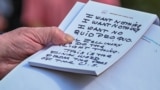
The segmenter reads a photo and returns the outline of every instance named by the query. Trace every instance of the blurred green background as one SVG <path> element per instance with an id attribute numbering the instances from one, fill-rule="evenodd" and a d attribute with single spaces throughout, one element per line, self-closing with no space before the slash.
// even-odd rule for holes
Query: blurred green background
<path id="1" fill-rule="evenodd" d="M 156 14 L 160 17 L 160 0 L 121 0 L 121 4 L 123 8 L 124 7 L 137 10 L 143 11 Z"/>

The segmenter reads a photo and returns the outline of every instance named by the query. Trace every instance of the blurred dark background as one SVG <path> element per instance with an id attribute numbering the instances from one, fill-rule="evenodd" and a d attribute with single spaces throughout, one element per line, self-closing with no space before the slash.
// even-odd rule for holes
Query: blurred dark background
<path id="1" fill-rule="evenodd" d="M 159 18 L 160 16 L 160 0 L 121 0 L 120 3 L 121 1 L 121 6 L 127 8 L 133 9 L 146 12 L 153 13 L 158 15 Z M 23 0 L 11 0 L 13 1 L 13 5 L 14 11 L 11 16 L 12 17 L 7 18 L 9 23 L 8 22 L 8 26 L 4 32 L 6 32 L 22 26 L 23 26 L 23 25 L 20 19 L 21 19 L 21 15 L 22 7 L 23 6 L 22 3 Z"/>
<path id="2" fill-rule="evenodd" d="M 22 3 L 22 0 L 13 0 L 13 3 L 12 1 L 14 10 L 13 12 L 11 16 L 11 17 L 8 18 L 9 23 L 7 24 L 9 24 L 7 30 L 5 31 L 9 31 L 22 26 L 21 19 Z"/>
<path id="3" fill-rule="evenodd" d="M 138 10 L 147 12 L 157 14 L 160 18 L 160 0 L 121 0 L 121 6 L 124 7 Z"/>

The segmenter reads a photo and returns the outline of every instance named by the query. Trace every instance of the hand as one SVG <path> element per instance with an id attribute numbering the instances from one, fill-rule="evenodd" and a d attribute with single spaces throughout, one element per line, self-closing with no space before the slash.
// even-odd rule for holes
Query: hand
<path id="1" fill-rule="evenodd" d="M 33 54 L 39 50 L 43 48 L 47 45 L 50 44 L 54 44 L 54 45 L 70 43 L 73 41 L 73 37 L 72 37 L 69 35 L 64 33 L 56 27 L 45 27 L 33 28 L 21 27 L 23 28 L 19 28 L 7 33 L 0 35 L 0 78 L 4 77 L 4 76 L 16 66 L 23 60 L 27 57 Z"/>

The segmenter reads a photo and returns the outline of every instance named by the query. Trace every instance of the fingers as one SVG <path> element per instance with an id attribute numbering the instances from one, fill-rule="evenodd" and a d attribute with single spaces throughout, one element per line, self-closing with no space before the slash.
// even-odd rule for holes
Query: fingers
<path id="1" fill-rule="evenodd" d="M 67 34 L 65 34 L 64 41 L 64 43 L 71 43 L 74 39 L 71 35 Z"/>
<path id="2" fill-rule="evenodd" d="M 24 31 L 26 32 L 25 35 L 27 37 L 40 44 L 44 45 L 53 44 L 57 44 L 55 45 L 59 44 L 63 44 L 70 43 L 75 39 L 73 37 L 68 34 L 66 34 L 58 28 L 56 27 L 41 27 L 37 28 L 27 28 L 25 29 L 29 31 Z"/>
<path id="3" fill-rule="evenodd" d="M 46 45 L 51 44 L 62 44 L 71 43 L 74 39 L 73 37 L 68 34 L 66 34 L 58 28 L 56 27 L 43 27 L 35 28 L 23 27 L 14 30 L 7 33 L 2 34 L 0 37 L 0 42 L 1 40 L 0 47 L 1 50 L 0 55 L 0 69 L 1 67 L 0 74 L 0 78 L 1 78 L 5 75 L 11 70 L 20 62 L 26 58 L 27 56 L 31 55 L 41 49 Z M 7 60 L 7 58 L 11 59 L 12 60 Z"/>
<path id="4" fill-rule="evenodd" d="M 19 28 L 4 34 L 1 36 L 3 37 L 1 41 L 3 45 L 0 45 L 1 51 L 3 48 L 3 52 L 0 52 L 0 56 L 8 56 L 12 58 L 19 59 L 19 60 L 28 56 L 38 51 L 46 46 L 50 44 L 55 44 L 55 45 L 71 43 L 74 40 L 73 37 L 67 34 L 66 34 L 58 28 L 56 27 L 41 27 L 37 28 L 21 27 L 23 28 Z"/>
<path id="5" fill-rule="evenodd" d="M 10 53 L 8 52 L 14 53 L 12 52 L 20 53 L 22 54 L 16 54 L 22 57 L 21 55 L 28 55 L 32 54 L 41 49 L 45 46 L 52 44 L 56 44 L 55 45 L 71 43 L 74 39 L 73 37 L 67 34 L 66 34 L 58 28 L 56 27 L 39 27 L 35 28 L 37 27 L 32 28 L 26 27 L 21 27 L 23 28 L 19 28 L 9 32 L 2 35 L 3 37 L 1 41 L 5 41 L 3 42 L 8 46 L 4 46 L 6 47 L 6 50 L 3 52 L 5 52 Z M 8 55 L 6 53 L 4 54 Z M 6 51 L 7 50 L 9 51 Z"/>
<path id="6" fill-rule="evenodd" d="M 18 63 L 15 63 L 11 64 L 7 62 L 9 61 L 6 60 L 4 61 L 0 61 L 0 80 L 6 75 L 14 68 L 16 67 Z"/>
<path id="7" fill-rule="evenodd" d="M 49 33 L 50 34 L 45 34 L 49 36 L 48 37 L 46 41 L 44 40 L 46 43 L 46 44 L 50 43 L 55 44 L 63 44 L 70 43 L 75 39 L 73 37 L 68 34 L 66 34 L 58 28 L 56 27 L 51 27 L 49 31 L 48 29 L 48 32 L 47 31 L 46 29 L 46 33 Z M 42 35 L 42 38 L 47 38 L 45 36 L 43 37 Z"/>

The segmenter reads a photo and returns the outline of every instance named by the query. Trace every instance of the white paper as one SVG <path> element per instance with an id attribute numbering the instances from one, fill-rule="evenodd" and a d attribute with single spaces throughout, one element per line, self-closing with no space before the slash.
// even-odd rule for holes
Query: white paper
<path id="1" fill-rule="evenodd" d="M 54 90 L 106 90 L 160 90 L 160 77 L 159 79 L 160 72 L 159 67 L 160 69 L 160 48 L 158 43 L 160 43 L 160 27 L 158 26 L 153 25 L 149 31 L 143 36 L 146 38 L 141 39 L 137 44 L 135 47 L 133 47 L 132 51 L 128 53 L 120 60 L 112 66 L 106 71 L 98 77 L 91 76 L 85 75 L 77 74 L 62 72 L 40 68 L 30 67 L 32 66 L 28 65 L 28 61 L 36 57 L 41 53 L 44 51 L 42 50 L 30 57 L 20 64 L 13 70 L 1 81 L 0 82 L 0 90 Z"/>
<path id="2" fill-rule="evenodd" d="M 130 50 L 133 46 L 141 37 L 148 29 L 153 22 L 157 19 L 156 15 L 137 11 L 127 9 L 98 3 L 90 1 L 85 5 L 73 20 L 68 26 L 65 31 L 65 32 L 71 35 L 76 39 L 71 43 L 73 44 L 68 44 L 64 46 L 53 46 L 48 49 L 38 57 L 37 57 L 32 61 L 31 59 L 30 64 L 32 65 L 54 69 L 72 72 L 90 74 L 98 75 L 101 73 L 110 66 L 121 58 L 124 54 Z"/>
<path id="3" fill-rule="evenodd" d="M 160 55 L 160 27 L 158 26 L 153 25 L 149 31 L 146 34 L 143 39 L 140 40 L 132 50 L 128 53 L 120 60 L 99 76 L 98 77 L 86 75 L 77 74 L 62 72 L 40 68 L 31 67 L 28 63 L 29 60 L 33 59 L 37 56 L 36 54 L 30 57 L 23 62 L 7 75 L 0 83 L 0 90 L 36 90 L 34 89 L 41 90 L 78 90 L 110 90 L 160 90 L 160 77 L 159 79 L 160 72 L 159 67 L 160 69 L 160 59 L 159 61 Z M 44 51 L 38 52 L 38 56 L 39 54 Z"/>

